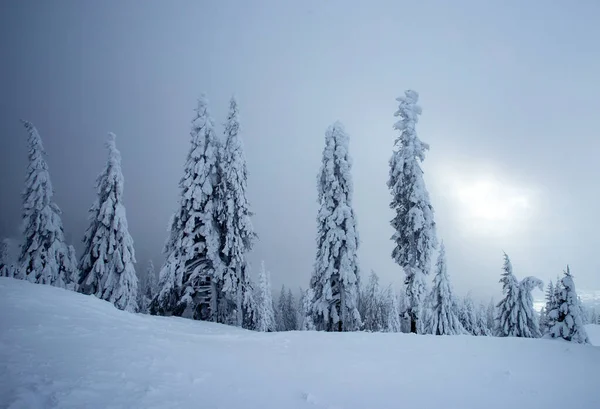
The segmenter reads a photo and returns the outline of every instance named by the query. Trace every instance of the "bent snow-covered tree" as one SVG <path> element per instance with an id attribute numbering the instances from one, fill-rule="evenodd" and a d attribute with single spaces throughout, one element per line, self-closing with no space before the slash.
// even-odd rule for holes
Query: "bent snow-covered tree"
<path id="1" fill-rule="evenodd" d="M 129 234 L 123 197 L 124 180 L 121 168 L 121 156 L 116 147 L 116 136 L 110 132 L 106 146 L 108 150 L 108 160 L 104 171 L 98 176 L 96 185 L 98 198 L 89 210 L 89 216 L 90 224 L 83 239 L 85 247 L 79 265 L 81 273 L 79 284 L 79 291 L 85 294 L 92 294 L 99 298 L 110 302 L 120 309 L 133 312 L 138 311 L 138 280 L 134 265 L 136 261 L 133 245 L 133 240 Z"/>
<path id="2" fill-rule="evenodd" d="M 352 204 L 353 186 L 351 172 L 352 163 L 349 153 L 349 138 L 340 122 L 335 122 L 326 132 L 321 168 L 318 177 L 318 200 L 320 207 L 317 218 L 317 254 L 310 285 L 314 295 L 312 304 L 313 320 L 316 330 L 333 331 L 355 331 L 361 327 L 361 319 L 358 309 L 359 271 L 357 253 L 359 242 L 355 216 Z"/>
<path id="3" fill-rule="evenodd" d="M 160 271 L 159 278 L 158 291 L 151 304 L 150 313 L 164 315 L 183 315 L 197 319 L 225 323 L 218 315 L 219 293 L 222 284 L 222 264 L 219 256 L 220 238 L 219 228 L 216 216 L 216 192 L 219 181 L 218 168 L 218 154 L 219 144 L 214 129 L 214 124 L 209 111 L 207 98 L 203 93 L 197 103 L 190 133 L 190 147 L 185 164 L 183 176 L 179 183 L 180 193 L 178 208 L 172 217 L 170 225 L 170 234 L 165 247 L 166 260 Z"/>
<path id="4" fill-rule="evenodd" d="M 508 256 L 504 254 L 504 263 L 502 276 L 500 281 L 503 285 L 503 289 L 504 297 L 497 306 L 496 335 L 501 336 L 526 337 L 540 337 L 538 318 L 533 308 L 533 298 L 530 292 L 536 287 L 542 289 L 543 282 L 535 277 L 525 277 L 520 284 L 513 272 L 512 265 Z"/>
<path id="5" fill-rule="evenodd" d="M 539 325 L 538 315 L 534 309 L 533 302 L 532 290 L 536 288 L 543 291 L 543 282 L 535 277 L 525 277 L 519 284 L 519 294 L 517 318 L 517 326 L 516 337 L 537 338 L 541 336 Z"/>
<path id="6" fill-rule="evenodd" d="M 252 248 L 256 237 L 251 221 L 252 214 L 246 193 L 248 172 L 240 132 L 237 100 L 233 96 L 230 101 L 229 113 L 225 125 L 225 143 L 220 155 L 219 166 L 220 181 L 218 187 L 218 204 L 217 208 L 220 233 L 220 257 L 224 268 L 223 273 L 222 299 L 219 305 L 219 322 L 227 322 L 241 327 L 244 323 L 244 314 L 248 313 L 251 306 L 249 302 L 252 289 L 249 283 L 246 255 Z"/>
<path id="7" fill-rule="evenodd" d="M 257 308 L 258 321 L 257 326 L 257 330 L 263 332 L 271 332 L 276 330 L 275 313 L 274 314 L 272 292 L 270 278 L 270 274 L 265 270 L 264 260 L 261 264 L 261 269 L 259 274 L 259 278 Z"/>
<path id="8" fill-rule="evenodd" d="M 52 201 L 53 191 L 47 164 L 44 158 L 45 154 L 41 138 L 36 128 L 30 122 L 22 121 L 28 132 L 28 165 L 25 189 L 22 194 L 23 204 L 23 222 L 22 226 L 23 240 L 19 257 L 17 277 L 36 283 L 47 284 L 62 288 L 75 289 L 78 276 L 77 263 L 74 248 L 66 244 L 61 217 L 61 212 L 58 206 Z"/>
<path id="9" fill-rule="evenodd" d="M 450 281 L 447 272 L 447 268 L 445 252 L 445 248 L 442 242 L 439 253 L 435 269 L 435 274 L 431 296 L 431 312 L 424 327 L 426 333 L 436 335 L 455 335 L 462 334 L 464 331 L 454 306 L 454 298 Z"/>
<path id="10" fill-rule="evenodd" d="M 555 306 L 548 314 L 553 326 L 549 328 L 548 335 L 553 338 L 562 338 L 568 341 L 579 343 L 589 343 L 589 339 L 582 320 L 578 297 L 575 289 L 575 285 L 568 265 L 564 276 L 557 284 L 555 288 L 560 288 L 557 294 Z"/>
<path id="11" fill-rule="evenodd" d="M 420 163 L 424 161 L 429 146 L 418 138 L 415 126 L 422 111 L 418 103 L 418 93 L 409 89 L 404 96 L 397 98 L 400 106 L 394 115 L 400 118 L 393 127 L 400 132 L 395 141 L 395 149 L 390 160 L 390 177 L 387 183 L 392 195 L 390 206 L 396 214 L 391 223 L 395 232 L 391 238 L 395 245 L 391 257 L 404 270 L 408 308 L 407 312 L 411 321 L 411 332 L 417 332 L 417 321 L 420 314 L 419 309 L 424 300 L 426 289 L 425 278 L 429 274 L 431 252 L 436 246 L 436 235 L 433 208 L 430 203 L 429 195 L 426 188 Z"/>

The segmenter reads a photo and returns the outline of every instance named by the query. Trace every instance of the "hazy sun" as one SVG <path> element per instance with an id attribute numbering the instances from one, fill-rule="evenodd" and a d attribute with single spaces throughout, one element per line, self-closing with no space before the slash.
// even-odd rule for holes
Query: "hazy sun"
<path id="1" fill-rule="evenodd" d="M 461 223 L 478 233 L 501 235 L 513 233 L 524 225 L 531 216 L 532 206 L 532 196 L 528 190 L 516 187 L 492 177 L 482 177 L 477 179 L 465 180 L 456 183 L 454 190 L 460 215 Z"/>
<path id="2" fill-rule="evenodd" d="M 473 218 L 489 221 L 509 221 L 514 218 L 518 217 L 518 213 L 528 209 L 530 205 L 529 199 L 526 195 L 492 180 L 483 180 L 458 188 L 458 197 L 466 212 Z"/>

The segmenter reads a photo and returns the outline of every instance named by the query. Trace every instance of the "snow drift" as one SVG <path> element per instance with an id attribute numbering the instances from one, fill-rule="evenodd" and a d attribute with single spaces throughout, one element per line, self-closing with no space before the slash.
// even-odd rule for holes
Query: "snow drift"
<path id="1" fill-rule="evenodd" d="M 6 278 L 0 279 L 0 407 L 19 408 L 325 408 L 427 408 L 436 409 L 569 407 L 586 409 L 600 407 L 600 348 L 554 340 L 459 336 L 425 336 L 385 333 L 332 333 L 310 332 L 256 333 L 222 325 L 169 317 L 154 317 L 120 311 L 105 301 L 57 288 Z"/>

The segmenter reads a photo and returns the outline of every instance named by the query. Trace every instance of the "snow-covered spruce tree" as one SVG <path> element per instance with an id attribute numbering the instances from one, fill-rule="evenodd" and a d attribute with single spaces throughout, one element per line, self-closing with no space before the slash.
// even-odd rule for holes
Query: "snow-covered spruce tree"
<path id="1" fill-rule="evenodd" d="M 150 304 L 152 300 L 156 293 L 155 292 L 157 278 L 155 268 L 152 260 L 148 260 L 145 277 L 138 278 L 139 283 L 138 288 L 139 289 L 138 294 L 139 294 L 138 299 L 139 312 L 148 313 L 150 308 Z"/>
<path id="2" fill-rule="evenodd" d="M 511 261 L 505 252 L 504 257 L 503 273 L 500 281 L 503 285 L 503 290 L 504 298 L 497 304 L 496 335 L 501 337 L 510 336 L 516 336 L 517 330 L 517 314 L 519 298 L 519 287 L 518 282 L 513 273 Z"/>
<path id="3" fill-rule="evenodd" d="M 459 320 L 465 331 L 467 333 L 471 335 L 479 335 L 479 331 L 477 327 L 477 319 L 474 302 L 473 301 L 470 294 L 468 294 L 461 300 L 460 300 L 458 305 L 459 309 L 459 315 L 458 313 Z"/>
<path id="4" fill-rule="evenodd" d="M 221 291 L 222 300 L 219 313 L 220 321 L 227 321 L 239 326 L 243 324 L 244 320 L 243 316 L 246 311 L 242 301 L 248 297 L 247 291 L 251 291 L 250 287 L 245 285 L 248 266 L 244 255 L 251 250 L 256 237 L 251 221 L 252 212 L 246 195 L 247 185 L 247 167 L 240 132 L 237 101 L 232 96 L 225 128 L 225 142 L 219 156 L 219 172 L 220 178 L 217 194 L 217 209 L 220 232 L 220 256 L 224 268 L 223 277 L 223 285 Z"/>
<path id="5" fill-rule="evenodd" d="M 379 285 L 379 278 L 376 273 L 372 270 L 366 287 L 362 295 L 362 303 L 364 307 L 364 315 L 362 315 L 363 327 L 364 330 L 372 332 L 379 332 L 384 330 L 387 325 L 387 320 L 384 314 L 384 303 Z"/>
<path id="6" fill-rule="evenodd" d="M 429 195 L 426 188 L 420 163 L 424 161 L 429 146 L 418 138 L 415 127 L 422 108 L 417 104 L 418 93 L 409 89 L 404 96 L 397 98 L 400 106 L 394 115 L 401 118 L 393 127 L 400 132 L 395 141 L 395 149 L 390 160 L 390 177 L 387 184 L 393 196 L 390 205 L 396 214 L 391 224 L 395 232 L 391 239 L 396 243 L 391 257 L 404 270 L 408 305 L 408 314 L 411 320 L 411 332 L 417 332 L 417 322 L 419 315 L 419 309 L 424 299 L 426 291 L 425 278 L 429 274 L 431 251 L 437 246 L 433 207 L 430 203 Z"/>
<path id="7" fill-rule="evenodd" d="M 145 297 L 148 303 L 147 306 L 149 308 L 151 302 L 157 294 L 158 286 L 158 279 L 156 270 L 153 262 L 150 258 L 147 264 L 145 282 L 145 292 L 144 290 Z"/>
<path id="8" fill-rule="evenodd" d="M 292 331 L 298 329 L 298 323 L 297 319 L 298 313 L 296 307 L 297 303 L 295 298 L 291 290 L 292 289 L 288 289 L 286 300 L 287 322 L 287 326 L 288 330 Z"/>
<path id="9" fill-rule="evenodd" d="M 477 333 L 474 335 L 481 336 L 491 336 L 493 327 L 489 327 L 487 320 L 487 310 L 486 306 L 481 302 L 477 308 L 476 306 L 476 319 L 477 319 L 476 323 Z"/>
<path id="10" fill-rule="evenodd" d="M 23 222 L 22 226 L 23 238 L 16 276 L 32 282 L 75 290 L 78 276 L 77 264 L 74 248 L 66 244 L 61 217 L 61 212 L 58 206 L 52 201 L 53 191 L 47 164 L 44 158 L 45 154 L 41 138 L 36 128 L 30 122 L 22 121 L 28 132 L 28 166 L 25 189 L 22 194 L 23 204 Z"/>
<path id="11" fill-rule="evenodd" d="M 277 327 L 279 331 L 290 331 L 298 329 L 296 303 L 292 293 L 291 289 L 287 289 L 282 285 L 281 291 L 278 302 L 278 309 L 277 313 L 278 319 L 278 323 Z"/>
<path id="12" fill-rule="evenodd" d="M 486 311 L 486 317 L 487 327 L 488 327 L 490 331 L 490 335 L 495 335 L 496 325 L 496 304 L 493 297 L 492 297 L 489 304 L 488 305 Z"/>
<path id="13" fill-rule="evenodd" d="M 430 298 L 432 303 L 431 308 L 431 312 L 425 325 L 425 332 L 429 334 L 438 335 L 456 335 L 464 332 L 462 325 L 459 321 L 457 313 L 453 305 L 454 299 L 452 288 L 447 272 L 447 268 L 445 252 L 445 248 L 442 242 L 436 264 L 432 292 Z"/>
<path id="14" fill-rule="evenodd" d="M 8 240 L 4 239 L 0 241 L 0 277 L 13 277 L 15 272 L 15 266 L 10 262 L 8 252 L 9 247 Z"/>
<path id="15" fill-rule="evenodd" d="M 385 307 L 384 311 L 386 324 L 385 322 L 384 332 L 401 332 L 400 311 L 397 297 L 390 286 L 386 292 L 385 303 Z"/>
<path id="16" fill-rule="evenodd" d="M 257 330 L 263 332 L 271 332 L 276 330 L 275 314 L 273 308 L 273 302 L 270 278 L 270 274 L 265 270 L 264 260 L 261 264 L 261 269 L 259 275 L 259 281 L 257 299 L 257 313 L 258 317 Z"/>
<path id="17" fill-rule="evenodd" d="M 575 285 L 568 265 L 564 276 L 555 287 L 560 287 L 560 291 L 557 295 L 556 304 L 554 308 L 548 313 L 552 321 L 552 326 L 548 331 L 548 335 L 553 338 L 562 338 L 568 341 L 579 343 L 590 343 L 580 315 L 579 300 L 575 289 Z"/>
<path id="18" fill-rule="evenodd" d="M 532 290 L 536 288 L 543 289 L 543 282 L 535 277 L 525 277 L 519 284 L 519 299 L 518 303 L 516 337 L 537 338 L 541 336 L 537 314 L 534 309 L 533 302 Z"/>
<path id="19" fill-rule="evenodd" d="M 285 308 L 286 296 L 286 290 L 285 285 L 282 285 L 278 299 L 277 306 L 275 313 L 276 319 L 276 325 L 277 331 L 286 331 L 286 322 L 285 318 L 286 314 L 285 312 L 286 306 Z"/>
<path id="20" fill-rule="evenodd" d="M 258 325 L 258 308 L 256 300 L 254 296 L 255 292 L 255 286 L 250 279 L 250 273 L 248 269 L 241 284 L 241 291 L 238 292 L 238 296 L 242 298 L 241 305 L 241 309 L 243 314 L 242 319 L 242 327 L 251 330 L 256 330 Z"/>
<path id="21" fill-rule="evenodd" d="M 548 315 L 549 311 L 553 308 L 555 300 L 554 287 L 553 282 L 549 281 L 546 291 L 545 296 L 545 300 L 546 302 L 540 313 L 539 323 L 540 331 L 543 333 L 545 333 L 548 327 Z"/>
<path id="22" fill-rule="evenodd" d="M 90 224 L 84 238 L 84 249 L 79 266 L 81 273 L 79 281 L 79 291 L 85 294 L 92 294 L 99 298 L 113 303 L 117 308 L 132 312 L 137 311 L 138 281 L 134 265 L 136 261 L 133 245 L 133 241 L 128 231 L 128 227 L 123 199 L 124 180 L 121 168 L 121 156 L 116 147 L 116 136 L 110 132 L 106 145 L 108 152 L 108 159 L 104 171 L 98 176 L 96 185 L 98 197 L 88 212 Z"/>
<path id="23" fill-rule="evenodd" d="M 352 161 L 349 155 L 349 138 L 339 120 L 329 127 L 326 132 L 321 168 L 318 177 L 318 202 L 320 206 L 317 217 L 317 251 L 314 269 L 310 282 L 310 287 L 314 293 L 312 309 L 314 315 L 313 320 L 317 330 L 330 331 L 354 331 L 360 329 L 362 323 L 358 309 L 359 275 L 358 258 L 357 253 L 359 242 L 356 220 L 352 205 L 353 185 L 351 172 Z"/>
<path id="24" fill-rule="evenodd" d="M 219 255 L 220 243 L 220 233 L 216 215 L 216 192 L 219 181 L 218 164 L 219 143 L 214 130 L 214 124 L 209 111 L 207 98 L 203 93 L 198 100 L 190 132 L 190 146 L 184 169 L 184 174 L 179 183 L 180 193 L 178 208 L 172 217 L 170 224 L 170 234 L 165 247 L 166 260 L 160 271 L 159 277 L 158 292 L 151 303 L 151 313 L 163 315 L 184 315 L 195 319 L 224 322 L 218 315 L 219 292 L 222 281 L 222 267 Z"/>
<path id="25" fill-rule="evenodd" d="M 315 326 L 312 319 L 313 315 L 312 308 L 312 301 L 314 297 L 313 291 L 309 287 L 304 293 L 302 299 L 303 300 L 302 305 L 302 319 L 300 323 L 300 330 L 304 330 L 311 331 L 315 330 Z"/>

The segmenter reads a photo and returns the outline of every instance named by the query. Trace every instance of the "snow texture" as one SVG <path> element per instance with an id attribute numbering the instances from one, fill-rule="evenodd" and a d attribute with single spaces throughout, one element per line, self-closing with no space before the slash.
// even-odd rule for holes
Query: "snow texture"
<path id="1" fill-rule="evenodd" d="M 139 307 L 137 302 L 138 294 L 138 280 L 134 265 L 136 261 L 132 238 L 129 234 L 125 208 L 123 201 L 124 180 L 121 168 L 121 156 L 116 147 L 116 135 L 110 132 L 106 145 L 108 152 L 108 160 L 104 171 L 98 176 L 96 185 L 98 197 L 88 212 L 90 224 L 85 234 L 84 240 L 84 250 L 79 265 L 80 272 L 79 291 L 85 294 L 92 294 L 101 299 L 109 301 L 119 308 L 128 311 L 137 311 Z"/>
<path id="2" fill-rule="evenodd" d="M 459 320 L 456 309 L 452 288 L 447 271 L 445 248 L 442 242 L 440 248 L 438 258 L 436 265 L 432 292 L 430 299 L 432 303 L 431 307 L 431 311 L 425 324 L 425 333 L 436 335 L 456 335 L 464 333 L 464 329 Z"/>
<path id="3" fill-rule="evenodd" d="M 419 327 L 416 322 L 420 314 L 419 310 L 427 293 L 426 276 L 430 273 L 431 253 L 437 244 L 434 213 L 425 184 L 420 163 L 424 161 L 429 146 L 418 138 L 415 127 L 422 110 L 418 103 L 418 93 L 409 89 L 404 96 L 397 98 L 400 106 L 394 115 L 400 118 L 393 126 L 400 133 L 395 141 L 395 149 L 389 162 L 390 170 L 388 185 L 392 195 L 390 206 L 395 211 L 395 216 L 391 222 L 395 232 L 392 237 L 394 244 L 392 258 L 404 270 L 409 315 L 411 319 L 411 331 L 416 332 Z"/>
<path id="4" fill-rule="evenodd" d="M 35 285 L 19 280 L 0 277 L 0 408 L 169 409 L 173 408 L 348 409 L 387 408 L 438 409 L 442 408 L 485 409 L 525 408 L 530 409 L 564 408 L 587 409 L 600 407 L 599 371 L 600 351 L 598 347 L 540 339 L 415 335 L 396 333 L 331 333 L 308 331 L 264 333 L 175 317 L 158 317 L 124 312 L 101 300 L 48 286 Z M 557 376 L 557 361 L 562 376 Z"/>
<path id="5" fill-rule="evenodd" d="M 564 275 L 560 282 L 560 287 L 557 283 L 558 290 L 555 307 L 549 312 L 549 316 L 552 322 L 552 327 L 549 328 L 548 335 L 553 338 L 560 338 L 577 343 L 590 343 L 582 321 L 581 310 L 579 307 L 579 299 L 576 293 L 575 285 L 568 265 Z"/>
<path id="6" fill-rule="evenodd" d="M 23 219 L 22 226 L 23 240 L 18 265 L 17 277 L 31 282 L 50 285 L 75 290 L 78 277 L 77 263 L 74 248 L 66 244 L 64 234 L 60 208 L 52 201 L 53 195 L 53 190 L 41 138 L 36 128 L 30 122 L 22 121 L 28 132 L 28 166 L 25 187 L 22 195 L 23 203 Z"/>
<path id="7" fill-rule="evenodd" d="M 217 203 L 216 194 L 219 181 L 218 154 L 220 147 L 209 110 L 207 97 L 203 93 L 198 100 L 191 126 L 190 137 L 190 146 L 184 169 L 184 175 L 179 183 L 180 193 L 178 208 L 172 217 L 169 230 L 170 234 L 164 249 L 166 260 L 160 271 L 159 278 L 159 289 L 152 302 L 150 310 L 153 314 L 168 315 L 182 315 L 196 319 L 225 322 L 227 317 L 219 314 L 219 301 L 220 290 L 223 284 L 223 268 L 219 254 L 220 248 L 220 232 L 217 219 Z"/>
<path id="8" fill-rule="evenodd" d="M 319 330 L 330 331 L 355 331 L 361 327 L 361 318 L 358 310 L 359 274 L 358 257 L 357 253 L 359 242 L 356 219 L 352 204 L 353 184 L 351 172 L 352 162 L 349 153 L 349 138 L 339 120 L 328 128 L 325 135 L 325 145 L 322 157 L 322 163 L 317 180 L 317 185 L 319 209 L 317 217 L 317 252 L 310 287 L 314 293 L 312 309 L 314 326 Z"/>

